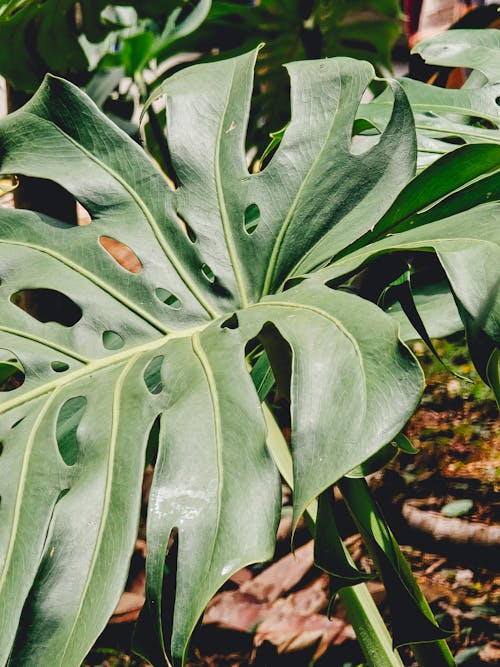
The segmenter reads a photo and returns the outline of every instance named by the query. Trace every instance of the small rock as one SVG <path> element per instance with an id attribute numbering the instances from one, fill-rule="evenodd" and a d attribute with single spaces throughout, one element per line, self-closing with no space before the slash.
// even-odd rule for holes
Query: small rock
<path id="1" fill-rule="evenodd" d="M 468 586 L 473 581 L 474 577 L 474 572 L 468 568 L 463 570 L 457 570 L 455 577 L 455 584 L 459 586 Z"/>

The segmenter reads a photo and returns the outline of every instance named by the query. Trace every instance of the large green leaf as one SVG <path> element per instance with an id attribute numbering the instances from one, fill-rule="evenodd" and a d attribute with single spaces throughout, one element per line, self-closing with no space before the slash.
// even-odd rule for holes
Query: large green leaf
<path id="1" fill-rule="evenodd" d="M 479 373 L 497 391 L 496 381 L 498 357 L 495 351 L 500 345 L 500 228 L 498 224 L 500 204 L 496 202 L 482 205 L 439 221 L 431 222 L 416 228 L 392 234 L 342 257 L 320 272 L 321 278 L 333 286 L 341 284 L 347 276 L 355 274 L 375 261 L 379 263 L 377 270 L 383 273 L 383 265 L 397 254 L 412 261 L 423 253 L 435 253 L 447 284 L 444 292 L 441 284 L 430 298 L 424 296 L 425 322 L 430 326 L 432 333 L 449 334 L 456 330 L 457 311 L 450 305 L 449 296 L 452 295 L 469 338 L 473 360 Z M 442 322 L 443 308 L 447 309 L 451 319 L 447 322 Z M 411 338 L 411 334 L 405 326 L 405 335 Z M 398 320 L 400 316 L 397 310 L 393 314 Z M 479 355 L 477 339 L 481 339 Z"/>
<path id="2" fill-rule="evenodd" d="M 227 61 L 195 66 L 171 78 L 165 86 L 168 141 L 178 185 L 175 192 L 135 143 L 108 121 L 82 92 L 67 82 L 49 76 L 29 104 L 0 122 L 1 172 L 50 178 L 69 190 L 91 214 L 91 224 L 76 228 L 32 211 L 3 209 L 0 216 L 0 347 L 24 372 L 23 385 L 0 394 L 0 496 L 0 662 L 15 665 L 78 665 L 107 621 L 123 587 L 136 532 L 146 446 L 150 430 L 160 424 L 156 466 L 148 513 L 147 605 L 141 630 L 151 636 L 145 651 L 157 665 L 184 662 L 191 635 L 208 600 L 236 568 L 271 557 L 279 512 L 280 488 L 277 470 L 266 448 L 266 429 L 259 397 L 249 374 L 248 362 L 260 339 L 291 397 L 295 521 L 314 498 L 393 439 L 414 410 L 421 392 L 422 375 L 416 360 L 398 338 L 398 324 L 368 300 L 330 287 L 335 266 L 283 291 L 288 279 L 315 267 L 328 246 L 327 262 L 377 226 L 415 170 L 415 134 L 406 98 L 397 85 L 391 121 L 376 147 L 364 152 L 351 151 L 351 136 L 357 105 L 374 72 L 371 65 L 344 58 L 290 64 L 292 120 L 277 151 L 263 172 L 249 175 L 244 157 L 255 51 Z M 434 242 L 459 300 L 472 319 L 482 311 L 482 331 L 493 336 L 495 307 L 486 313 L 478 258 L 487 266 L 496 257 L 485 239 L 489 206 L 466 213 L 480 218 L 473 242 Z M 407 232 L 417 248 L 424 228 L 453 237 L 453 217 Z M 453 252 L 474 252 L 476 272 L 454 276 Z M 65 319 L 37 304 L 37 289 L 66 304 Z M 350 273 L 365 262 L 364 248 L 339 261 Z M 164 562 L 173 541 L 176 564 L 164 580 Z M 392 249 L 377 240 L 373 254 Z M 134 262 L 119 263 L 118 251 Z"/>

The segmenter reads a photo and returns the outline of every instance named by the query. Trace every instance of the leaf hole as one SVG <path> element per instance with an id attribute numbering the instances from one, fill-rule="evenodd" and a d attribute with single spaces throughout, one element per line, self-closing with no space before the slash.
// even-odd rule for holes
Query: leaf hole
<path id="1" fill-rule="evenodd" d="M 57 505 L 57 503 L 65 497 L 70 490 L 71 489 L 67 488 L 65 489 L 64 489 L 60 492 L 55 504 Z"/>
<path id="2" fill-rule="evenodd" d="M 204 277 L 209 283 L 214 284 L 215 282 L 215 276 L 211 268 L 205 262 L 201 267 L 201 271 Z"/>
<path id="3" fill-rule="evenodd" d="M 181 225 L 181 227 L 189 240 L 193 244 L 197 243 L 198 238 L 196 234 L 192 228 L 182 215 L 177 211 L 177 215 Z"/>
<path id="4" fill-rule="evenodd" d="M 42 323 L 54 322 L 62 325 L 68 327 L 74 326 L 82 317 L 82 310 L 74 301 L 64 294 L 56 290 L 43 288 L 36 288 L 21 290 L 12 295 L 10 299 L 12 303 L 35 319 Z"/>
<path id="5" fill-rule="evenodd" d="M 233 313 L 230 317 L 225 320 L 220 326 L 221 329 L 226 328 L 234 330 L 238 328 L 239 327 L 239 323 L 238 318 L 236 313 Z"/>
<path id="6" fill-rule="evenodd" d="M 80 424 L 87 406 L 87 400 L 84 396 L 79 396 L 68 399 L 61 407 L 58 414 L 56 426 L 56 439 L 59 451 L 62 458 L 66 465 L 71 466 L 76 463 L 79 448 L 78 433 L 78 428 Z"/>
<path id="7" fill-rule="evenodd" d="M 164 359 L 162 355 L 153 358 L 146 367 L 143 374 L 144 381 L 149 392 L 155 395 L 159 394 L 163 389 L 163 385 L 161 375 L 161 371 Z"/>
<path id="8" fill-rule="evenodd" d="M 77 222 L 78 226 L 86 226 L 92 223 L 92 219 L 90 214 L 87 210 L 79 201 L 76 202 L 77 218 Z"/>
<path id="9" fill-rule="evenodd" d="M 148 471 L 147 467 L 150 466 L 154 467 L 156 463 L 159 445 L 159 439 L 161 420 L 161 415 L 157 415 L 152 425 L 148 436 L 148 440 L 146 448 L 146 454 L 145 458 L 146 466 L 144 482 L 146 482 L 146 476 L 149 476 L 149 480 L 148 495 L 151 484 L 151 470 Z"/>
<path id="10" fill-rule="evenodd" d="M 0 456 L 2 455 L 4 447 L 3 442 L 0 441 Z"/>
<path id="11" fill-rule="evenodd" d="M 23 417 L 21 418 L 15 422 L 14 422 L 10 428 L 13 429 L 17 427 L 25 418 L 26 417 Z"/>
<path id="12" fill-rule="evenodd" d="M 355 135 L 351 138 L 350 151 L 351 154 L 357 156 L 364 154 L 368 152 L 372 149 L 379 144 L 382 136 L 381 134 L 359 134 Z"/>
<path id="13" fill-rule="evenodd" d="M 155 294 L 160 301 L 169 307 L 175 310 L 179 310 L 182 306 L 182 302 L 176 295 L 169 291 L 163 288 L 158 288 L 155 290 Z"/>
<path id="14" fill-rule="evenodd" d="M 468 125 L 474 127 L 489 130 L 499 130 L 499 125 L 488 119 L 483 118 L 479 117 L 469 116 L 467 122 Z"/>
<path id="15" fill-rule="evenodd" d="M 102 339 L 104 347 L 109 350 L 116 350 L 121 349 L 124 345 L 124 341 L 123 337 L 119 334 L 115 332 L 110 330 L 105 330 L 102 335 Z"/>
<path id="16" fill-rule="evenodd" d="M 6 392 L 15 390 L 23 384 L 25 380 L 25 374 L 24 369 L 19 361 L 11 351 L 0 348 L 0 392 Z"/>
<path id="17" fill-rule="evenodd" d="M 129 272 L 135 274 L 141 273 L 143 267 L 141 262 L 133 250 L 125 244 L 110 237 L 104 236 L 99 237 L 99 243 L 108 254 L 123 268 Z"/>
<path id="18" fill-rule="evenodd" d="M 306 276 L 296 276 L 298 277 L 293 277 L 287 280 L 286 281 L 284 285 L 284 291 L 290 289 L 299 285 L 305 280 L 306 280 Z"/>
<path id="19" fill-rule="evenodd" d="M 259 224 L 260 220 L 260 210 L 257 204 L 253 203 L 245 208 L 244 219 L 244 227 L 247 234 L 251 235 L 257 228 Z"/>
<path id="20" fill-rule="evenodd" d="M 59 361 L 52 361 L 50 365 L 53 371 L 57 373 L 64 372 L 68 370 L 69 369 L 69 365 L 65 362 Z"/>
<path id="21" fill-rule="evenodd" d="M 457 136 L 449 136 L 442 138 L 442 141 L 449 144 L 456 145 L 464 145 L 467 143 L 466 140 L 461 137 Z"/>
<path id="22" fill-rule="evenodd" d="M 498 96 L 497 98 L 496 96 L 495 102 L 497 106 L 500 106 L 500 96 Z"/>

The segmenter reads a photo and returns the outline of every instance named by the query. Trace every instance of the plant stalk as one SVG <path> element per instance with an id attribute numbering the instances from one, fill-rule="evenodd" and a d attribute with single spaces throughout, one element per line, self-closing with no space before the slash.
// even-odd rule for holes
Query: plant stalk
<path id="1" fill-rule="evenodd" d="M 338 485 L 348 509 L 359 531 L 380 575 L 383 581 L 383 569 L 380 564 L 377 550 L 372 548 L 374 537 L 381 548 L 387 553 L 394 552 L 397 557 L 399 573 L 405 584 L 412 593 L 422 610 L 429 618 L 434 620 L 434 616 L 426 599 L 416 581 L 409 565 L 401 551 L 378 505 L 375 501 L 365 479 L 343 478 Z M 409 644 L 420 667 L 455 667 L 455 662 L 446 640 L 440 640 L 425 643 Z M 370 527 L 370 532 L 366 530 L 366 526 Z"/>
<path id="2" fill-rule="evenodd" d="M 341 589 L 339 594 L 355 632 L 368 667 L 404 667 L 399 655 L 392 647 L 392 639 L 382 618 L 365 584 L 358 585 Z M 263 408 L 268 430 L 267 444 L 273 458 L 283 478 L 293 491 L 293 478 L 292 457 L 287 443 L 269 408 L 263 403 Z M 310 529 L 314 530 L 316 518 L 316 500 L 306 509 L 306 521 Z M 346 554 L 350 557 L 346 548 Z"/>

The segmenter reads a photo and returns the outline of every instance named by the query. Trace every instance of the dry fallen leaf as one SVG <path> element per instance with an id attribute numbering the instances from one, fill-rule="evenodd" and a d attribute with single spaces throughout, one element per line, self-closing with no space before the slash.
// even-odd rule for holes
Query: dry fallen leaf
<path id="1" fill-rule="evenodd" d="M 325 609 L 328 599 L 328 582 L 327 577 L 320 577 L 306 588 L 276 601 L 257 628 L 254 640 L 256 647 L 267 641 L 276 646 L 279 653 L 298 651 L 317 644 L 313 659 L 316 659 L 323 655 L 331 644 L 340 644 L 349 639 L 356 639 L 352 626 L 337 617 L 330 620 L 323 614 L 317 613 Z"/>
<path id="2" fill-rule="evenodd" d="M 273 564 L 256 577 L 242 585 L 240 589 L 242 593 L 249 593 L 257 599 L 266 602 L 272 602 L 278 599 L 282 595 L 287 592 L 299 583 L 305 575 L 313 567 L 314 555 L 314 545 L 312 539 L 311 541 Z"/>

